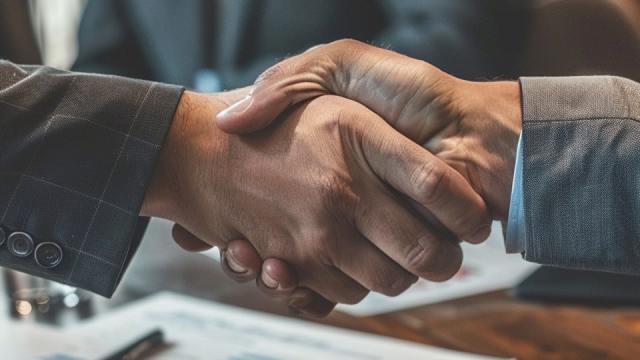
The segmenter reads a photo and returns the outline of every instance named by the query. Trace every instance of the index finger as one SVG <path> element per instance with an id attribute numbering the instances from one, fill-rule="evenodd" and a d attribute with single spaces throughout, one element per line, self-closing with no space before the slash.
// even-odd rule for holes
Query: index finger
<path id="1" fill-rule="evenodd" d="M 447 228 L 459 238 L 467 242 L 476 243 L 484 241 L 489 235 L 491 219 L 486 204 L 462 175 L 443 161 L 428 151 L 398 133 L 385 123 L 375 122 L 378 126 L 389 127 L 380 129 L 386 133 L 384 138 L 378 139 L 378 143 L 374 142 L 364 142 L 373 149 L 364 150 L 370 165 L 374 172 L 383 180 L 427 209 Z"/>

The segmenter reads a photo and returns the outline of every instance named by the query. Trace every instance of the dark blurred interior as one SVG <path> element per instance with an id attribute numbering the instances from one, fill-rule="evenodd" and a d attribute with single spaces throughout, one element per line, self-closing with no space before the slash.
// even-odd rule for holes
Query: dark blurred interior
<path id="1" fill-rule="evenodd" d="M 301 52 L 312 46 L 343 38 L 353 38 L 386 47 L 433 63 L 452 73 L 469 78 L 516 75 L 516 56 L 520 51 L 526 25 L 526 1 L 464 0 L 407 0 L 403 1 L 381 0 L 332 0 L 309 2 L 290 0 L 251 0 L 227 1 L 195 0 L 182 2 L 166 1 L 111 1 L 89 0 L 80 28 L 78 59 L 74 66 L 76 70 L 113 73 L 179 84 L 196 88 L 203 83 L 201 75 L 214 74 L 222 90 L 249 85 L 265 69 L 284 57 Z M 218 90 L 213 87 L 202 90 Z"/>
<path id="2" fill-rule="evenodd" d="M 194 88 L 205 86 L 229 89 L 250 84 L 260 72 L 280 59 L 300 52 L 314 45 L 348 37 L 370 42 L 433 63 L 444 70 L 468 79 L 514 78 L 520 75 L 616 74 L 639 79 L 637 61 L 640 55 L 640 4 L 633 0 L 403 0 L 328 0 L 320 2 L 302 2 L 294 0 L 205 0 L 171 1 L 77 0 L 84 9 L 81 20 L 60 18 L 69 3 L 58 2 L 58 22 L 78 22 L 77 57 L 73 66 L 77 70 L 118 74 L 179 84 Z M 44 1 L 1 0 L 0 5 L 0 56 L 18 63 L 37 63 L 47 59 L 46 54 L 50 49 L 41 33 L 47 30 L 37 24 L 43 20 L 33 9 L 43 8 Z"/>
<path id="3" fill-rule="evenodd" d="M 516 78 L 521 75 L 617 74 L 640 81 L 640 2 L 633 0 L 328 0 L 317 1 L 275 0 L 93 0 L 76 2 L 85 8 L 81 20 L 61 17 L 69 3 L 57 2 L 62 10 L 51 16 L 54 21 L 77 23 L 78 34 L 73 51 L 50 42 L 55 35 L 45 33 L 52 26 L 41 26 L 53 1 L 0 0 L 0 57 L 19 63 L 43 63 L 64 67 L 52 61 L 51 51 L 78 55 L 73 64 L 73 70 L 114 74 L 178 84 L 202 91 L 217 91 L 249 85 L 262 71 L 282 58 L 298 53 L 314 45 L 344 38 L 354 38 L 385 47 L 432 63 L 446 71 L 467 79 Z M 189 273 L 204 273 L 217 266 L 210 260 L 177 253 L 176 247 L 168 242 L 159 244 L 144 244 L 132 272 L 155 279 L 133 280 L 136 286 L 123 286 L 138 295 L 165 288 L 183 290 L 186 285 L 201 288 L 201 296 L 212 297 L 206 284 L 231 284 L 221 274 L 207 278 L 198 278 L 198 284 L 189 283 Z M 264 298 L 245 297 L 246 306 L 264 302 Z"/>

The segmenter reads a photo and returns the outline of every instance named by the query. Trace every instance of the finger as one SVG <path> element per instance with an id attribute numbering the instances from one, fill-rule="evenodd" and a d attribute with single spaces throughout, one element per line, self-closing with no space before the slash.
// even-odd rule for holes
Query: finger
<path id="1" fill-rule="evenodd" d="M 251 244 L 245 240 L 234 240 L 228 243 L 227 248 L 221 250 L 221 264 L 224 271 L 229 277 L 238 282 L 243 283 L 255 280 L 260 272 L 262 265 L 262 260 Z"/>
<path id="2" fill-rule="evenodd" d="M 375 198 L 371 198 L 370 203 L 363 203 L 356 210 L 355 223 L 361 233 L 383 252 L 405 269 L 414 275 L 434 281 L 443 281 L 452 277 L 460 268 L 462 261 L 462 250 L 457 242 L 438 233 L 428 227 L 424 221 L 417 217 L 403 204 L 397 201 L 389 191 L 379 192 Z"/>
<path id="3" fill-rule="evenodd" d="M 290 299 L 288 305 L 290 312 L 295 315 L 301 315 L 313 317 L 325 317 L 333 310 L 337 303 L 328 300 L 312 290 L 307 288 L 300 287 L 295 290 Z"/>
<path id="4" fill-rule="evenodd" d="M 438 234 L 443 238 L 448 239 L 455 242 L 460 242 L 460 240 L 448 229 L 427 209 L 420 204 L 413 200 L 403 195 L 404 200 L 410 205 L 412 211 L 419 217 L 424 220 L 431 230 L 432 229 L 437 234 Z"/>
<path id="5" fill-rule="evenodd" d="M 257 131 L 265 128 L 275 121 L 279 115 L 292 106 L 299 103 L 327 93 L 318 84 L 303 78 L 309 74 L 303 74 L 296 77 L 288 77 L 284 75 L 267 79 L 260 83 L 256 84 L 252 93 L 216 115 L 216 125 L 223 131 L 234 134 L 244 134 Z M 277 64 L 278 68 L 284 64 Z"/>
<path id="6" fill-rule="evenodd" d="M 315 45 L 304 51 L 304 53 L 308 53 L 315 50 L 319 49 L 323 47 L 325 47 L 328 45 L 325 43 L 321 43 L 323 44 L 319 44 Z"/>
<path id="7" fill-rule="evenodd" d="M 396 296 L 408 289 L 411 285 L 417 281 L 417 277 L 406 270 L 382 252 L 369 241 L 360 234 L 356 233 L 351 236 L 352 240 L 341 245 L 340 251 L 336 254 L 335 265 L 347 275 L 359 283 L 367 289 L 390 296 Z M 354 261 L 354 256 L 357 256 L 357 261 Z"/>
<path id="8" fill-rule="evenodd" d="M 269 258 L 264 261 L 262 265 L 262 270 L 259 277 L 257 279 L 258 288 L 268 295 L 277 298 L 289 297 L 297 286 L 298 282 L 296 273 L 287 263 L 279 259 Z"/>
<path id="9" fill-rule="evenodd" d="M 183 249 L 190 252 L 200 252 L 209 250 L 213 247 L 197 237 L 180 225 L 174 224 L 172 231 L 172 236 L 175 242 Z"/>
<path id="10" fill-rule="evenodd" d="M 355 304 L 359 302 L 368 294 L 368 290 L 338 269 L 332 266 L 328 266 L 310 272 L 308 268 L 303 270 L 309 271 L 310 277 L 306 278 L 302 277 L 300 283 L 301 286 L 312 289 L 326 299 L 332 302 L 348 304 Z"/>
<path id="11" fill-rule="evenodd" d="M 364 152 L 368 162 L 375 173 L 397 190 L 405 194 L 427 209 L 447 228 L 462 240 L 474 243 L 482 242 L 487 238 L 490 232 L 490 216 L 485 202 L 475 191 L 462 175 L 434 155 L 392 129 L 385 123 L 381 121 L 369 126 L 378 126 L 379 135 L 377 139 L 364 142 Z"/>
<path id="12" fill-rule="evenodd" d="M 306 100 L 331 92 L 326 77 L 330 75 L 331 69 L 337 69 L 330 56 L 318 56 L 323 47 L 318 46 L 308 50 L 304 53 L 285 60 L 273 66 L 260 75 L 256 81 L 250 95 L 233 104 L 216 116 L 217 126 L 224 131 L 238 134 L 256 131 L 267 127 L 281 114 L 290 107 Z"/>
<path id="13" fill-rule="evenodd" d="M 262 265 L 262 260 L 253 246 L 246 240 L 235 240 L 225 244 L 219 241 L 221 260 L 221 265 L 225 274 L 234 280 L 241 283 L 254 281 L 259 273 Z M 191 252 L 199 252 L 208 250 L 213 247 L 206 243 L 180 225 L 175 224 L 172 230 L 173 238 L 180 247 Z"/>

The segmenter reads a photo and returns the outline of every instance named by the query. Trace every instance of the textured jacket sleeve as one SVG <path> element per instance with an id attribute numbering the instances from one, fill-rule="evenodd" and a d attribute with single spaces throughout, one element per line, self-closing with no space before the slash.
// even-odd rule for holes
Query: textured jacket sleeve
<path id="1" fill-rule="evenodd" d="M 0 265 L 63 283 L 83 288 L 105 296 L 111 296 L 138 246 L 147 221 L 138 215 L 157 157 L 181 94 L 182 88 L 119 77 L 65 72 L 38 66 L 19 66 L 0 60 Z"/>
<path id="2" fill-rule="evenodd" d="M 565 267 L 636 274 L 640 274 L 640 84 L 619 77 L 570 77 L 566 78 L 521 78 L 523 97 L 523 130 L 522 134 L 524 211 L 526 240 L 524 257 L 529 261 Z"/>

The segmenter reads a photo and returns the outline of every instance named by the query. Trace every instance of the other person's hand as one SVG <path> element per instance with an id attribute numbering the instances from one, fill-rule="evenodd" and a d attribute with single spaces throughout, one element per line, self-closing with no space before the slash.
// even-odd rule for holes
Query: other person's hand
<path id="1" fill-rule="evenodd" d="M 371 289 L 391 296 L 402 292 L 419 277 L 442 281 L 452 276 L 460 266 L 461 253 L 457 240 L 428 225 L 408 207 L 400 193 L 427 208 L 446 226 L 448 221 L 458 221 L 456 236 L 473 242 L 487 237 L 489 220 L 485 204 L 463 177 L 427 151 L 399 134 L 377 116 L 361 105 L 338 97 L 323 97 L 293 109 L 283 121 L 257 134 L 244 137 L 229 136 L 216 129 L 211 116 L 221 109 L 219 102 L 213 97 L 186 92 L 181 101 L 148 192 L 143 213 L 173 220 L 181 226 L 174 231 L 185 239 L 201 239 L 224 250 L 235 240 L 247 239 L 262 259 L 276 257 L 285 261 L 297 273 L 296 294 L 318 292 L 327 302 L 356 303 Z M 279 283 L 276 288 L 290 294 L 295 288 Z"/>

